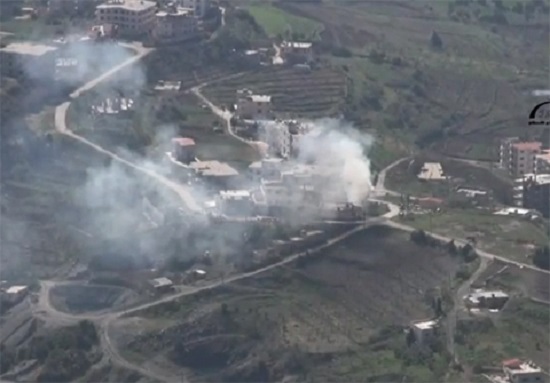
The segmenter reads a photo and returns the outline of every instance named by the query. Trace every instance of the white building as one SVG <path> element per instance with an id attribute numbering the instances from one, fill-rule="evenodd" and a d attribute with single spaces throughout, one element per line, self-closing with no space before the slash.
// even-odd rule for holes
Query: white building
<path id="1" fill-rule="evenodd" d="M 474 307 L 478 308 L 499 309 L 508 301 L 509 295 L 501 291 L 490 291 L 478 290 L 467 296 L 467 304 Z"/>
<path id="2" fill-rule="evenodd" d="M 142 36 L 150 34 L 154 29 L 156 21 L 156 2 L 145 0 L 111 0 L 96 7 L 96 19 L 99 24 L 109 24 L 116 25 L 120 34 L 130 36 Z"/>
<path id="3" fill-rule="evenodd" d="M 193 10 L 195 16 L 199 18 L 203 18 L 205 15 L 210 6 L 210 0 L 179 0 L 179 4 L 181 7 L 188 8 L 192 10 Z"/>
<path id="4" fill-rule="evenodd" d="M 14 42 L 0 49 L 0 70 L 3 75 L 20 79 L 25 78 L 36 80 L 49 80 L 55 78 L 55 62 L 58 48 L 54 46 L 29 42 Z"/>
<path id="5" fill-rule="evenodd" d="M 268 145 L 268 151 L 271 155 L 275 155 L 284 158 L 290 157 L 291 149 L 291 136 L 287 125 L 286 124 L 274 121 L 264 121 L 260 123 L 259 130 L 259 139 Z"/>
<path id="6" fill-rule="evenodd" d="M 220 197 L 219 195 L 221 209 L 228 214 L 234 214 L 238 215 L 247 216 L 251 214 L 254 208 L 254 205 L 250 191 L 246 190 L 228 190 L 224 191 L 220 191 Z"/>
<path id="7" fill-rule="evenodd" d="M 10 286 L 2 295 L 2 300 L 7 303 L 12 304 L 18 303 L 19 302 L 28 294 L 29 290 L 28 291 L 28 286 Z"/>
<path id="8" fill-rule="evenodd" d="M 169 11 L 161 11 L 156 14 L 156 23 L 153 32 L 153 38 L 158 43 L 176 43 L 186 41 L 197 37 L 198 31 L 197 19 L 192 14 L 190 10 L 182 8 L 176 8 Z"/>
<path id="9" fill-rule="evenodd" d="M 438 323 L 436 320 L 429 320 L 427 321 L 421 321 L 413 323 L 411 327 L 415 335 L 416 342 L 421 344 L 434 338 L 436 334 Z"/>
<path id="10" fill-rule="evenodd" d="M 173 281 L 165 277 L 160 277 L 162 278 L 157 278 L 150 281 L 151 286 L 157 291 L 160 292 L 166 292 L 172 290 L 173 286 Z"/>
<path id="11" fill-rule="evenodd" d="M 523 362 L 518 359 L 511 359 L 503 362 L 503 371 L 507 378 L 510 383 L 541 383 L 546 381 L 545 379 L 544 372 L 537 366 L 532 362 Z"/>
<path id="12" fill-rule="evenodd" d="M 258 95 L 247 89 L 237 91 L 237 110 L 236 110 L 238 117 L 245 119 L 249 118 L 252 119 L 267 119 L 272 113 L 272 103 L 271 96 L 267 95 Z"/>
<path id="13" fill-rule="evenodd" d="M 281 54 L 285 61 L 289 61 L 294 63 L 303 62 L 309 62 L 313 60 L 313 47 L 311 42 L 299 42 L 285 41 L 280 46 L 281 50 Z"/>

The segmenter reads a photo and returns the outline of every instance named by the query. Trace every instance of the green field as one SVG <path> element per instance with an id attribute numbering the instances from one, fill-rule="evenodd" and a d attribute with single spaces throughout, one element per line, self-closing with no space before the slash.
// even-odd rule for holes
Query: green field
<path id="1" fill-rule="evenodd" d="M 314 40 L 318 38 L 319 34 L 323 28 L 322 24 L 309 19 L 293 15 L 270 5 L 249 5 L 244 8 L 254 17 L 256 21 L 265 31 L 269 36 L 274 37 L 278 35 L 284 37 L 287 31 L 292 34 L 296 34 L 305 38 Z"/>

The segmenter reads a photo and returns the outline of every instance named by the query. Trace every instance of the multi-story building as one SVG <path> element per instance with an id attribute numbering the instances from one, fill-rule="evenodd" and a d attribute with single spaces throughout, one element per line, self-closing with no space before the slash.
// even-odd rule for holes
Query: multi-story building
<path id="1" fill-rule="evenodd" d="M 284 158 L 287 158 L 291 152 L 291 136 L 287 125 L 283 123 L 275 121 L 267 121 L 265 122 L 261 122 L 259 126 L 259 139 L 268 145 L 268 153 Z"/>
<path id="2" fill-rule="evenodd" d="M 500 150 L 500 163 L 501 167 L 507 170 L 511 175 L 516 177 L 535 172 L 535 157 L 542 152 L 542 143 L 534 141 L 528 142 L 523 142 L 516 138 L 509 138 L 502 142 Z"/>
<path id="3" fill-rule="evenodd" d="M 111 0 L 106 3 L 100 5 L 96 7 L 96 19 L 99 24 L 111 24 L 117 26 L 118 32 L 122 35 L 131 36 L 135 37 L 149 35 L 154 29 L 156 21 L 156 2 L 145 0 Z"/>
<path id="4" fill-rule="evenodd" d="M 545 379 L 544 372 L 537 366 L 531 362 L 524 362 L 518 359 L 512 359 L 510 360 L 503 361 L 503 371 L 507 379 L 511 383 L 542 383 L 546 381 Z"/>
<path id="5" fill-rule="evenodd" d="M 178 8 L 174 8 L 166 11 L 161 11 L 156 14 L 156 23 L 153 32 L 153 37 L 156 43 L 174 43 L 181 42 L 195 38 L 198 34 L 198 29 L 197 20 L 188 9 Z"/>
<path id="6" fill-rule="evenodd" d="M 541 153 L 536 155 L 535 158 L 535 173 L 538 174 L 550 174 L 550 150 L 545 150 Z"/>
<path id="7" fill-rule="evenodd" d="M 190 138 L 182 137 L 177 138 L 173 138 L 172 141 L 173 146 L 173 150 L 172 150 L 174 158 L 178 161 L 185 163 L 190 163 L 196 159 L 196 145 L 194 140 Z"/>
<path id="8" fill-rule="evenodd" d="M 49 81 L 55 77 L 55 62 L 58 48 L 54 46 L 24 42 L 14 42 L 5 47 L 0 48 L 0 70 L 3 75 L 20 79 L 28 79 L 38 81 Z"/>
<path id="9" fill-rule="evenodd" d="M 247 89 L 243 89 L 238 91 L 237 92 L 237 110 L 236 110 L 238 117 L 245 119 L 247 118 L 254 119 L 267 119 L 272 113 L 272 103 L 271 96 L 267 95 L 258 95 Z"/>
<path id="10" fill-rule="evenodd" d="M 522 196 L 523 204 L 523 208 L 532 209 L 539 211 L 544 217 L 548 218 L 550 215 L 550 175 L 534 175 L 531 177 L 526 177 L 523 183 L 523 192 Z"/>
<path id="11" fill-rule="evenodd" d="M 200 18 L 204 17 L 207 11 L 210 6 L 210 0 L 179 0 L 178 4 L 182 7 L 191 9 L 196 17 Z"/>

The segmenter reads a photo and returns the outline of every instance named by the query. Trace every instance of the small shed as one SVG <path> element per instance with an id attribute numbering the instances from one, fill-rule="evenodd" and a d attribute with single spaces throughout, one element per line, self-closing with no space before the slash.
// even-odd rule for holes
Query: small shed
<path id="1" fill-rule="evenodd" d="M 163 293 L 166 292 L 172 291 L 173 287 L 173 281 L 165 277 L 160 277 L 162 278 L 157 278 L 150 281 L 151 285 L 155 291 Z"/>

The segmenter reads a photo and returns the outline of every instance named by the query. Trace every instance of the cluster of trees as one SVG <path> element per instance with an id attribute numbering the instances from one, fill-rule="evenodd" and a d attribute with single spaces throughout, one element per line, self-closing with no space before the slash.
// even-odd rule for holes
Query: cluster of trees
<path id="1" fill-rule="evenodd" d="M 438 247 L 443 246 L 448 252 L 452 256 L 460 256 L 467 264 L 473 261 L 479 256 L 475 250 L 472 245 L 466 244 L 463 246 L 457 246 L 453 240 L 451 240 L 447 243 L 443 245 L 441 241 L 427 234 L 422 230 L 416 230 L 410 233 L 410 240 L 418 245 L 434 247 Z"/>
<path id="2" fill-rule="evenodd" d="M 548 246 L 543 246 L 545 247 L 537 248 L 534 253 L 533 258 L 533 264 L 538 267 L 543 269 L 550 270 L 550 247 Z"/>

